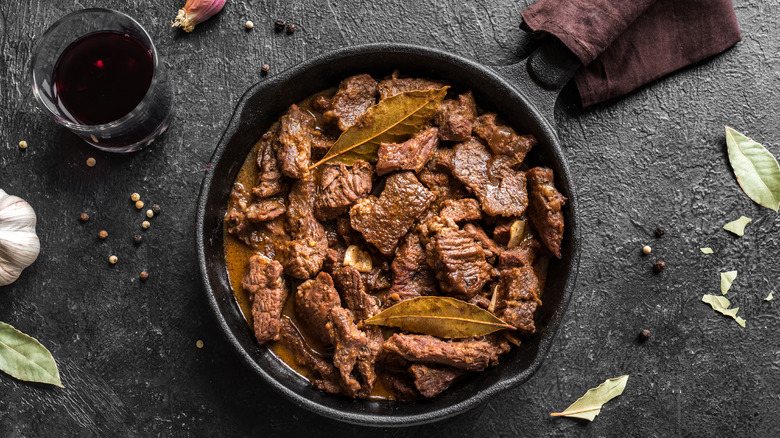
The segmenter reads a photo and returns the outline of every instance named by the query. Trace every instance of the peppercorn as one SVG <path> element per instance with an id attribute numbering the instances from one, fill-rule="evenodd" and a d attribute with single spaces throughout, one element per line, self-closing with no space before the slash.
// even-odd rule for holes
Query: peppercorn
<path id="1" fill-rule="evenodd" d="M 270 66 L 267 64 L 263 64 L 261 67 L 261 73 L 262 75 L 266 75 L 268 74 L 270 70 Z"/>
<path id="2" fill-rule="evenodd" d="M 131 200 L 134 202 L 136 202 L 140 200 L 140 194 L 136 193 L 132 193 L 131 196 Z"/>
<path id="3" fill-rule="evenodd" d="M 140 200 L 135 203 L 135 207 L 139 210 L 143 208 L 144 206 L 144 205 L 143 201 L 140 201 Z"/>
<path id="4" fill-rule="evenodd" d="M 138 234 L 133 237 L 133 243 L 137 245 L 141 243 L 142 241 L 142 236 L 139 234 Z"/>
<path id="5" fill-rule="evenodd" d="M 28 146 L 27 142 L 25 141 L 20 141 L 18 146 L 22 149 L 26 149 Z"/>
<path id="6" fill-rule="evenodd" d="M 196 343 L 196 347 L 199 349 L 202 349 L 204 345 L 204 342 L 202 340 L 198 340 Z"/>
<path id="7" fill-rule="evenodd" d="M 154 213 L 152 209 L 148 209 L 145 214 L 148 218 L 152 218 L 154 215 Z"/>
<path id="8" fill-rule="evenodd" d="M 639 337 L 642 341 L 646 341 L 650 339 L 651 335 L 651 333 L 649 330 L 645 329 L 639 333 Z"/>
<path id="9" fill-rule="evenodd" d="M 109 236 L 108 235 L 107 231 L 103 230 L 102 229 L 99 233 L 99 238 L 101 239 L 105 239 Z"/>
<path id="10" fill-rule="evenodd" d="M 87 166 L 89 167 L 93 167 L 96 165 L 96 161 L 95 158 L 91 157 L 89 157 L 86 161 Z"/>
<path id="11" fill-rule="evenodd" d="M 655 235 L 658 237 L 660 237 L 664 235 L 665 233 L 665 229 L 662 227 L 657 227 L 655 231 Z"/>
<path id="12" fill-rule="evenodd" d="M 81 213 L 79 217 L 82 222 L 86 222 L 87 221 L 90 219 L 89 215 L 86 213 Z"/>
<path id="13" fill-rule="evenodd" d="M 650 246 L 646 245 L 642 248 L 643 255 L 644 254 L 646 255 L 649 254 L 652 252 L 652 248 Z"/>
<path id="14" fill-rule="evenodd" d="M 253 22 L 248 20 L 245 24 L 245 28 L 248 30 L 251 30 L 254 26 Z"/>
<path id="15" fill-rule="evenodd" d="M 118 260 L 117 256 L 113 255 L 112 254 L 109 258 L 109 263 L 111 264 L 115 264 L 119 261 Z"/>
<path id="16" fill-rule="evenodd" d="M 286 32 L 289 34 L 293 34 L 295 32 L 296 28 L 294 24 L 290 23 L 291 24 L 287 24 L 286 28 Z"/>
<path id="17" fill-rule="evenodd" d="M 144 229 L 148 229 L 150 226 L 151 225 L 149 221 L 143 221 L 142 224 L 142 228 Z"/>
<path id="18" fill-rule="evenodd" d="M 274 23 L 274 28 L 276 32 L 280 32 L 285 29 L 286 24 L 285 20 L 281 19 L 276 19 Z"/>
<path id="19" fill-rule="evenodd" d="M 140 280 L 142 281 L 146 281 L 149 277 L 149 273 L 146 271 L 142 271 L 139 275 Z"/>
<path id="20" fill-rule="evenodd" d="M 661 273 L 666 267 L 666 265 L 664 261 L 656 261 L 653 266 L 653 271 L 654 269 L 655 273 Z"/>

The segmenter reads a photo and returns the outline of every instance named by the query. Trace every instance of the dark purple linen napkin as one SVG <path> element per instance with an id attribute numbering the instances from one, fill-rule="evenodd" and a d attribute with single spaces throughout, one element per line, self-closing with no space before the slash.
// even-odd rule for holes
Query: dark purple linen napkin
<path id="1" fill-rule="evenodd" d="M 537 35 L 553 35 L 562 41 L 584 64 L 574 77 L 584 107 L 626 94 L 641 86 L 681 68 L 722 52 L 742 39 L 731 0 L 539 0 L 522 12 L 524 29 Z"/>

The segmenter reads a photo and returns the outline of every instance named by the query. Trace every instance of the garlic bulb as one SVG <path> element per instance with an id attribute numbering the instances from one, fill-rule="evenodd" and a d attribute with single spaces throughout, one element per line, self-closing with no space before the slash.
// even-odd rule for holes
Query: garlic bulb
<path id="1" fill-rule="evenodd" d="M 19 197 L 8 195 L 4 190 L 0 189 L 0 286 L 11 284 L 18 278 L 22 271 L 36 260 L 40 251 L 40 243 L 35 229 L 37 218 L 35 212 L 29 204 Z"/>
<path id="2" fill-rule="evenodd" d="M 179 27 L 188 32 L 192 32 L 195 26 L 221 11 L 225 4 L 226 0 L 187 0 L 184 7 L 178 11 L 178 15 L 172 23 L 172 27 Z"/>

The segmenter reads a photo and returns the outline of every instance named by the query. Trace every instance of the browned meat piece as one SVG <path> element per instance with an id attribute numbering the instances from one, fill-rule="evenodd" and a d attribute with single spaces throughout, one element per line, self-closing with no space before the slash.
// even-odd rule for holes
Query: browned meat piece
<path id="1" fill-rule="evenodd" d="M 373 169 L 372 165 L 362 160 L 357 160 L 352 167 L 342 163 L 334 164 L 326 164 L 323 168 L 320 183 L 320 191 L 315 204 L 315 216 L 321 220 L 331 220 L 346 212 L 352 204 L 360 198 L 366 196 L 371 190 Z"/>
<path id="2" fill-rule="evenodd" d="M 340 373 L 342 385 L 347 395 L 367 397 L 370 393 L 376 378 L 375 363 L 382 348 L 382 338 L 380 330 L 376 327 L 368 334 L 360 330 L 354 322 L 354 315 L 350 310 L 339 307 L 335 307 L 330 310 L 328 328 L 331 340 L 335 348 L 333 360 Z M 355 369 L 361 378 L 362 383 L 352 374 Z"/>
<path id="3" fill-rule="evenodd" d="M 459 95 L 457 100 L 453 99 L 444 101 L 441 106 L 441 110 L 437 116 L 436 122 L 439 127 L 439 138 L 444 141 L 467 141 L 471 135 L 474 124 L 474 120 L 477 116 L 477 108 L 471 90 L 469 92 Z"/>
<path id="4" fill-rule="evenodd" d="M 404 300 L 424 295 L 434 295 L 438 293 L 434 273 L 427 264 L 425 251 L 416 234 L 409 233 L 399 247 L 391 265 L 392 279 L 392 285 L 385 298 L 385 306 L 388 307 Z"/>
<path id="5" fill-rule="evenodd" d="M 517 247 L 502 252 L 499 257 L 498 268 L 500 270 L 504 270 L 526 266 L 531 266 L 536 259 L 539 252 L 543 250 L 541 242 L 534 237 L 524 239 Z"/>
<path id="6" fill-rule="evenodd" d="M 287 317 L 281 319 L 280 341 L 285 348 L 291 352 L 291 356 L 299 366 L 303 367 L 309 370 L 313 376 L 312 383 L 317 389 L 334 394 L 339 394 L 343 392 L 339 380 L 339 374 L 335 367 L 329 362 L 325 360 L 308 348 L 304 339 Z"/>
<path id="7" fill-rule="evenodd" d="M 391 284 L 389 277 L 388 269 L 381 269 L 380 267 L 374 266 L 369 272 L 361 273 L 366 288 L 370 291 L 377 291 L 389 288 Z"/>
<path id="8" fill-rule="evenodd" d="M 567 199 L 554 187 L 554 177 L 552 169 L 541 167 L 536 167 L 526 171 L 529 187 L 529 215 L 543 242 L 553 255 L 561 259 L 561 246 L 564 229 L 564 219 L 561 211 Z"/>
<path id="9" fill-rule="evenodd" d="M 230 207 L 225 217 L 225 221 L 228 233 L 241 241 L 245 244 L 251 247 L 255 247 L 254 235 L 256 237 L 256 229 L 248 220 L 245 214 L 239 209 Z"/>
<path id="10" fill-rule="evenodd" d="M 440 81 L 435 81 L 418 78 L 399 78 L 399 71 L 395 70 L 390 79 L 385 79 L 378 84 L 378 89 L 381 101 L 387 98 L 406 91 L 423 90 L 436 89 L 444 87 L 446 84 Z"/>
<path id="11" fill-rule="evenodd" d="M 251 222 L 263 222 L 268 221 L 280 216 L 286 212 L 286 207 L 284 203 L 284 198 L 266 198 L 248 205 L 246 211 L 246 218 Z"/>
<path id="12" fill-rule="evenodd" d="M 420 335 L 396 333 L 389 338 L 384 344 L 385 350 L 396 353 L 409 361 L 435 363 L 469 371 L 481 371 L 489 365 L 497 363 L 500 352 L 493 344 L 484 340 L 470 339 L 459 341 L 447 341 L 428 335 Z"/>
<path id="13" fill-rule="evenodd" d="M 440 211 L 445 201 L 461 199 L 469 196 L 468 192 L 462 184 L 455 178 L 446 172 L 425 168 L 417 174 L 418 179 L 436 196 L 428 210 L 435 212 Z"/>
<path id="14" fill-rule="evenodd" d="M 497 255 L 501 253 L 501 250 L 492 239 L 491 240 L 480 226 L 472 223 L 467 223 L 463 229 L 466 233 L 478 242 L 482 247 L 485 253 L 486 259 L 491 260 Z"/>
<path id="15" fill-rule="evenodd" d="M 331 100 L 327 110 L 324 114 L 325 121 L 336 122 L 341 130 L 344 131 L 355 124 L 360 117 L 372 106 L 376 103 L 377 83 L 369 74 L 361 74 L 346 79 L 341 82 L 338 90 Z"/>
<path id="16" fill-rule="evenodd" d="M 495 312 L 497 316 L 516 328 L 523 334 L 530 335 L 536 331 L 533 317 L 536 310 L 542 303 L 538 296 L 539 284 L 536 275 L 531 267 L 522 267 L 504 271 L 499 275 Z"/>
<path id="17" fill-rule="evenodd" d="M 454 155 L 455 150 L 452 148 L 439 147 L 436 151 L 433 157 L 428 166 L 430 168 L 433 170 L 448 170 L 451 168 L 452 162 Z"/>
<path id="18" fill-rule="evenodd" d="M 249 294 L 252 305 L 252 315 L 254 331 L 258 344 L 262 345 L 271 340 L 278 340 L 282 309 L 288 293 L 284 279 L 281 264 L 262 255 L 256 254 L 249 259 L 249 267 L 242 281 L 242 289 Z"/>
<path id="19" fill-rule="evenodd" d="M 444 228 L 434 234 L 426 246 L 428 263 L 436 274 L 443 292 L 468 300 L 474 296 L 490 280 L 492 268 L 486 261 L 485 254 L 482 246 L 465 231 L 448 228 Z"/>
<path id="20" fill-rule="evenodd" d="M 387 178 L 385 187 L 378 199 L 372 196 L 359 201 L 350 210 L 351 225 L 353 229 L 361 232 L 366 241 L 376 246 L 382 253 L 389 255 L 393 253 L 401 237 L 406 234 L 414 222 L 428 207 L 435 196 L 425 188 L 410 171 L 393 174 Z"/>
<path id="21" fill-rule="evenodd" d="M 382 143 L 378 150 L 378 160 L 376 166 L 377 174 L 381 176 L 397 170 L 411 170 L 418 173 L 432 157 L 439 143 L 437 128 L 432 127 L 420 132 L 410 139 L 402 143 Z"/>
<path id="22" fill-rule="evenodd" d="M 473 138 L 467 142 L 456 145 L 451 164 L 451 172 L 474 193 L 479 200 L 483 211 L 490 216 L 519 216 L 524 212 L 528 204 L 525 176 L 523 172 L 514 171 L 510 166 L 511 162 L 509 158 L 493 155 L 480 140 Z"/>
<path id="23" fill-rule="evenodd" d="M 484 309 L 488 309 L 490 305 L 492 294 L 492 288 L 489 286 L 485 288 L 472 297 L 468 302 L 471 304 L 475 305 Z"/>
<path id="24" fill-rule="evenodd" d="M 470 198 L 464 198 L 462 199 L 448 199 L 443 202 L 443 207 L 440 213 L 442 217 L 457 223 L 467 221 L 478 220 L 482 218 L 480 206 L 477 200 Z"/>
<path id="25" fill-rule="evenodd" d="M 283 174 L 293 178 L 300 178 L 307 173 L 310 162 L 312 142 L 312 133 L 315 122 L 314 118 L 305 111 L 301 111 L 297 105 L 293 104 L 281 118 L 279 134 L 275 145 L 278 162 Z"/>
<path id="26" fill-rule="evenodd" d="M 487 113 L 477 118 L 474 125 L 474 132 L 486 141 L 493 152 L 498 155 L 504 155 L 514 158 L 514 164 L 522 163 L 526 155 L 537 142 L 536 138 L 532 135 L 517 135 L 512 128 L 498 123 L 496 119 L 497 117 L 495 113 Z"/>
<path id="27" fill-rule="evenodd" d="M 281 258 L 286 274 L 299 279 L 307 279 L 319 272 L 322 266 L 328 245 L 328 240 L 323 225 L 315 219 L 312 212 L 316 191 L 314 180 L 310 174 L 302 179 L 295 181 L 288 197 L 288 210 L 286 214 L 287 228 L 294 240 L 285 243 L 281 248 Z"/>
<path id="28" fill-rule="evenodd" d="M 324 258 L 322 270 L 328 272 L 332 274 L 335 270 L 340 269 L 343 265 L 345 250 L 345 248 L 339 246 L 334 248 L 328 248 L 326 251 L 325 258 Z"/>
<path id="29" fill-rule="evenodd" d="M 312 145 L 311 160 L 318 160 L 322 158 L 332 146 L 336 140 L 336 137 L 329 136 L 320 131 L 312 131 Z"/>
<path id="30" fill-rule="evenodd" d="M 460 369 L 450 367 L 422 364 L 412 364 L 409 370 L 413 377 L 415 386 L 421 395 L 427 398 L 432 398 L 444 391 L 457 379 L 468 373 Z"/>
<path id="31" fill-rule="evenodd" d="M 352 245 L 357 243 L 361 240 L 361 235 L 352 228 L 350 221 L 350 217 L 347 215 L 343 215 L 336 218 L 337 227 L 337 231 L 339 235 L 344 241 L 346 245 Z"/>
<path id="32" fill-rule="evenodd" d="M 341 302 L 330 275 L 321 271 L 316 278 L 308 280 L 300 285 L 295 295 L 294 309 L 297 316 L 304 325 L 306 332 L 323 344 L 330 345 L 330 335 L 326 326 L 329 313 L 332 308 L 340 306 Z"/>
<path id="33" fill-rule="evenodd" d="M 498 244 L 506 246 L 510 240 L 511 234 L 511 229 L 512 225 L 517 218 L 500 218 L 496 224 L 493 230 L 493 240 Z"/>
<path id="34" fill-rule="evenodd" d="M 420 394 L 416 389 L 408 373 L 397 371 L 383 371 L 380 375 L 387 388 L 389 388 L 397 400 L 413 400 L 419 398 Z"/>
<path id="35" fill-rule="evenodd" d="M 367 293 L 363 282 L 363 278 L 360 272 L 355 268 L 351 266 L 345 266 L 333 272 L 333 278 L 340 295 L 343 305 L 352 312 L 358 322 L 370 318 L 379 312 L 379 308 L 376 299 Z"/>
<path id="36" fill-rule="evenodd" d="M 324 95 L 319 95 L 313 99 L 312 103 L 312 107 L 316 110 L 320 112 L 325 112 L 330 104 L 331 99 Z"/>
<path id="37" fill-rule="evenodd" d="M 264 198 L 278 194 L 284 190 L 281 181 L 282 174 L 275 154 L 273 148 L 273 142 L 276 135 L 276 130 L 272 129 L 262 136 L 257 153 L 257 163 L 259 171 L 258 179 L 256 185 L 252 190 L 255 196 L 259 198 Z"/>

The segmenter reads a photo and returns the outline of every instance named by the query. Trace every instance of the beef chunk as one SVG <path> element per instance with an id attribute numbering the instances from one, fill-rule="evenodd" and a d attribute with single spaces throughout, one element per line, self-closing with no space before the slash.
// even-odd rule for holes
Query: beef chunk
<path id="1" fill-rule="evenodd" d="M 474 125 L 474 132 L 486 141 L 491 150 L 497 155 L 504 155 L 514 158 L 514 164 L 522 163 L 526 155 L 537 142 L 536 138 L 532 135 L 517 135 L 513 129 L 497 122 L 497 117 L 495 113 L 487 113 L 477 118 Z"/>
<path id="2" fill-rule="evenodd" d="M 253 203 L 246 207 L 246 218 L 251 222 L 263 222 L 268 221 L 280 216 L 286 212 L 286 207 L 284 203 L 284 198 L 267 198 Z"/>
<path id="3" fill-rule="evenodd" d="M 281 248 L 282 263 L 285 269 L 285 273 L 293 277 L 301 279 L 307 279 L 319 272 L 322 266 L 328 245 L 328 240 L 323 225 L 315 219 L 312 212 L 316 190 L 314 180 L 310 174 L 302 179 L 295 181 L 288 197 L 288 210 L 286 214 L 287 227 L 294 240 L 285 243 Z"/>
<path id="4" fill-rule="evenodd" d="M 284 279 L 281 264 L 262 255 L 256 254 L 249 259 L 249 267 L 242 281 L 242 289 L 249 294 L 252 305 L 252 316 L 255 336 L 258 343 L 262 345 L 271 340 L 278 340 L 282 309 L 288 293 Z"/>
<path id="5" fill-rule="evenodd" d="M 529 237 L 522 241 L 517 247 L 501 252 L 497 268 L 500 270 L 504 270 L 526 266 L 531 266 L 537 258 L 539 252 L 543 250 L 541 242 L 536 237 Z"/>
<path id="6" fill-rule="evenodd" d="M 445 82 L 416 78 L 399 78 L 399 71 L 395 70 L 390 79 L 385 79 L 378 84 L 378 89 L 380 96 L 380 100 L 408 91 L 437 89 L 446 86 Z"/>
<path id="7" fill-rule="evenodd" d="M 448 228 L 443 228 L 434 234 L 426 246 L 428 263 L 436 274 L 443 292 L 468 300 L 474 296 L 490 280 L 492 268 L 486 261 L 485 254 L 482 246 L 465 231 Z"/>
<path id="8" fill-rule="evenodd" d="M 332 274 L 335 270 L 340 269 L 343 265 L 344 258 L 345 252 L 345 248 L 339 246 L 334 248 L 328 248 L 326 251 L 322 269 L 327 272 Z"/>
<path id="9" fill-rule="evenodd" d="M 535 327 L 533 317 L 536 310 L 542 303 L 538 296 L 539 284 L 536 275 L 531 267 L 522 267 L 504 271 L 499 275 L 496 303 L 495 314 L 509 324 L 513 326 L 523 334 L 529 335 L 535 333 Z"/>
<path id="10" fill-rule="evenodd" d="M 436 118 L 436 122 L 439 127 L 439 138 L 444 141 L 467 141 L 471 135 L 474 123 L 474 120 L 477 116 L 477 108 L 471 90 L 469 92 L 459 95 L 457 100 L 454 99 L 446 100 L 442 103 L 440 111 Z"/>
<path id="11" fill-rule="evenodd" d="M 384 349 L 395 353 L 412 362 L 426 362 L 450 366 L 459 369 L 470 371 L 481 371 L 489 365 L 497 363 L 500 352 L 489 342 L 484 340 L 470 339 L 458 341 L 447 341 L 428 335 L 420 335 L 396 333 L 389 338 L 384 344 Z"/>
<path id="12" fill-rule="evenodd" d="M 316 389 L 335 394 L 343 393 L 339 380 L 339 374 L 335 367 L 329 362 L 325 360 L 308 348 L 304 339 L 287 317 L 282 319 L 280 333 L 280 341 L 285 348 L 291 352 L 291 356 L 298 365 L 308 370 L 312 376 L 311 382 Z"/>
<path id="13" fill-rule="evenodd" d="M 425 250 L 416 234 L 410 233 L 406 237 L 398 249 L 391 265 L 392 279 L 392 285 L 385 297 L 385 306 L 390 306 L 404 300 L 424 295 L 434 295 L 438 293 L 434 273 L 427 264 Z"/>
<path id="14" fill-rule="evenodd" d="M 420 132 L 410 139 L 402 143 L 381 143 L 378 152 L 378 159 L 376 167 L 377 174 L 381 176 L 397 170 L 411 170 L 418 173 L 432 157 L 439 143 L 437 128 L 432 127 Z"/>
<path id="15" fill-rule="evenodd" d="M 312 141 L 311 160 L 318 160 L 322 158 L 332 146 L 338 138 L 324 133 L 316 130 L 312 132 Z"/>
<path id="16" fill-rule="evenodd" d="M 394 396 L 399 400 L 416 400 L 420 395 L 416 389 L 412 380 L 407 373 L 395 370 L 390 371 L 384 370 L 380 375 L 386 387 L 390 389 Z"/>
<path id="17" fill-rule="evenodd" d="M 388 269 L 383 269 L 375 265 L 369 272 L 361 273 L 366 288 L 371 291 L 378 291 L 389 288 L 391 284 L 388 275 Z"/>
<path id="18" fill-rule="evenodd" d="M 467 223 L 463 228 L 464 231 L 481 245 L 485 253 L 486 259 L 491 260 L 497 255 L 501 253 L 501 250 L 492 239 L 491 240 L 479 225 L 471 223 Z"/>
<path id="19" fill-rule="evenodd" d="M 364 74 L 360 74 L 346 79 L 341 82 L 338 90 L 331 100 L 327 110 L 325 111 L 324 116 L 325 120 L 331 122 L 336 122 L 341 130 L 344 131 L 355 124 L 360 117 L 372 106 L 376 103 L 377 83 L 370 75 Z"/>
<path id="20" fill-rule="evenodd" d="M 362 233 L 365 240 L 374 245 L 384 254 L 389 255 L 393 253 L 401 237 L 406 234 L 413 223 L 428 207 L 435 196 L 423 186 L 412 173 L 407 171 L 394 174 L 387 178 L 385 187 L 379 198 L 371 196 L 360 201 L 353 206 L 350 211 L 351 224 L 352 228 Z"/>
<path id="21" fill-rule="evenodd" d="M 312 132 L 314 128 L 315 120 L 309 113 L 300 110 L 294 103 L 281 118 L 279 134 L 275 146 L 277 159 L 282 173 L 293 178 L 299 178 L 308 173 L 308 167 L 310 163 L 312 140 Z"/>
<path id="22" fill-rule="evenodd" d="M 350 221 L 350 217 L 347 215 L 343 215 L 336 218 L 338 235 L 343 239 L 346 245 L 352 245 L 358 243 L 361 239 L 361 235 L 352 228 Z"/>
<path id="23" fill-rule="evenodd" d="M 231 191 L 228 210 L 224 219 L 228 233 L 240 240 L 247 245 L 255 249 L 258 244 L 257 229 L 249 220 L 246 216 L 245 211 L 248 203 L 251 202 L 251 195 L 241 183 L 235 183 Z"/>
<path id="24" fill-rule="evenodd" d="M 561 246 L 564 229 L 564 221 L 562 209 L 567 199 L 554 187 L 554 177 L 552 169 L 541 167 L 535 167 L 526 172 L 530 191 L 529 198 L 529 215 L 535 227 L 539 232 L 541 240 L 553 255 L 561 259 Z"/>
<path id="25" fill-rule="evenodd" d="M 320 192 L 315 203 L 315 216 L 321 220 L 331 220 L 346 212 L 355 201 L 371 192 L 373 167 L 368 163 L 362 160 L 358 160 L 350 167 L 342 163 L 334 164 L 326 164 L 323 169 L 320 181 Z"/>
<path id="26" fill-rule="evenodd" d="M 528 204 L 526 189 L 525 173 L 512 170 L 509 158 L 493 155 L 480 140 L 472 138 L 471 140 L 457 145 L 451 162 L 451 172 L 474 193 L 479 200 L 483 211 L 490 216 L 519 216 L 524 212 Z"/>
<path id="27" fill-rule="evenodd" d="M 496 224 L 493 230 L 492 236 L 494 241 L 498 244 L 506 246 L 510 240 L 511 234 L 511 229 L 514 222 L 518 218 L 500 218 Z"/>
<path id="28" fill-rule="evenodd" d="M 333 360 L 340 373 L 342 385 L 348 395 L 366 397 L 370 394 L 376 379 L 375 363 L 382 348 L 382 335 L 378 328 L 373 328 L 369 334 L 360 330 L 355 323 L 353 313 L 349 310 L 338 306 L 330 309 L 328 327 L 331 340 L 335 348 Z M 362 385 L 352 373 L 356 370 L 361 378 Z"/>
<path id="29" fill-rule="evenodd" d="M 443 202 L 443 207 L 440 214 L 443 217 L 457 223 L 467 221 L 480 220 L 482 217 L 480 206 L 477 200 L 470 198 L 457 199 L 459 200 L 448 199 Z"/>
<path id="30" fill-rule="evenodd" d="M 340 306 L 341 302 L 330 275 L 321 271 L 315 279 L 308 280 L 300 285 L 295 295 L 294 309 L 299 320 L 303 323 L 306 330 L 312 337 L 325 345 L 330 345 L 330 335 L 326 326 L 330 310 L 335 307 Z"/>
<path id="31" fill-rule="evenodd" d="M 456 379 L 468 373 L 460 369 L 450 367 L 424 364 L 414 364 L 410 366 L 410 372 L 413 377 L 415 387 L 423 397 L 430 398 L 434 397 L 448 388 Z"/>
<path id="32" fill-rule="evenodd" d="M 363 283 L 363 278 L 360 272 L 355 268 L 351 266 L 345 266 L 333 272 L 333 278 L 340 295 L 343 305 L 353 313 L 357 321 L 363 321 L 373 316 L 379 312 L 379 308 L 375 298 L 366 293 L 366 289 Z"/>
<path id="33" fill-rule="evenodd" d="M 257 153 L 257 164 L 259 171 L 258 179 L 255 186 L 252 190 L 255 196 L 259 198 L 264 198 L 278 194 L 284 191 L 281 181 L 282 174 L 275 154 L 273 148 L 274 137 L 277 135 L 276 130 L 272 129 L 262 136 Z"/>

